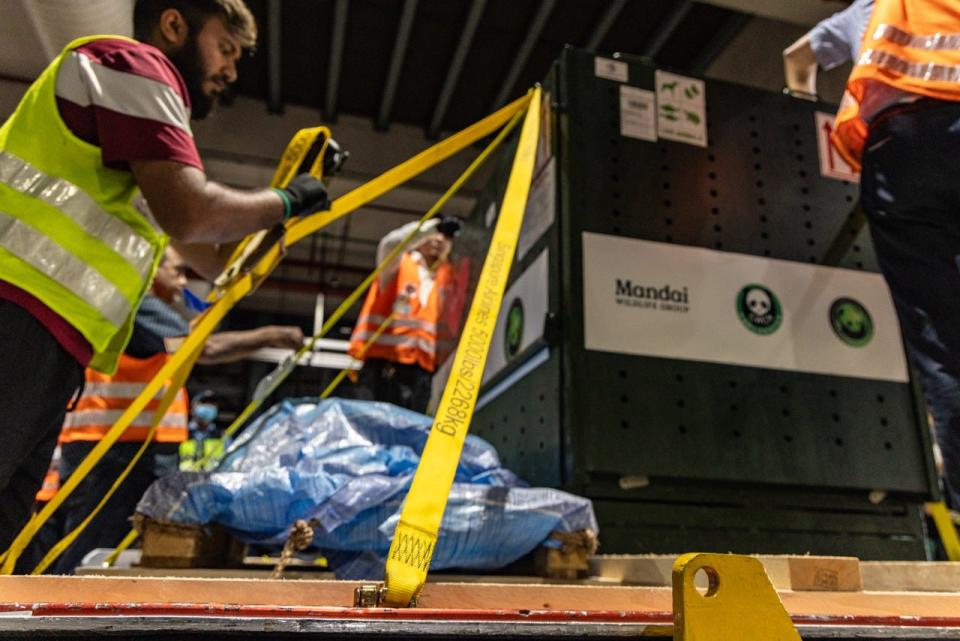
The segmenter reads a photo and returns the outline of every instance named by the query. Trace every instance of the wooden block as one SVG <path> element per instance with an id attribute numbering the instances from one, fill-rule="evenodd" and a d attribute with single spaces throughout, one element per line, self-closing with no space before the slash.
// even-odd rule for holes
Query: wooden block
<path id="1" fill-rule="evenodd" d="M 756 555 L 762 563 L 775 589 L 811 591 L 856 591 L 862 589 L 861 584 L 859 560 L 853 557 L 788 556 Z M 672 581 L 672 568 L 676 555 L 603 555 L 590 558 L 590 577 L 616 580 L 626 585 L 670 586 Z M 706 578 L 697 576 L 698 587 L 706 588 Z"/>
<path id="2" fill-rule="evenodd" d="M 596 533 L 588 530 L 573 532 L 552 532 L 549 538 L 557 543 L 560 547 L 538 547 L 534 553 L 534 561 L 535 571 L 538 576 L 554 579 L 573 579 L 584 578 L 588 575 L 589 567 L 589 559 L 595 552 L 597 548 L 597 542 Z"/>
<path id="3" fill-rule="evenodd" d="M 863 590 L 875 591 L 956 592 L 960 592 L 960 562 L 949 562 L 943 561 L 927 562 L 861 561 Z"/>
<path id="4" fill-rule="evenodd" d="M 203 527 L 155 521 L 141 517 L 137 523 L 137 528 L 142 534 L 142 548 L 140 564 L 146 567 L 159 568 L 188 568 L 237 566 L 243 561 L 243 545 L 236 541 L 221 527 L 216 525 Z"/>
<path id="5" fill-rule="evenodd" d="M 615 580 L 625 585 L 650 586 L 671 586 L 672 566 L 678 555 L 599 555 L 589 558 L 589 576 L 610 580 Z"/>
<path id="6" fill-rule="evenodd" d="M 760 559 L 767 568 L 768 563 L 780 558 L 784 558 L 788 568 L 790 589 L 796 591 L 800 590 L 809 591 L 858 591 L 862 589 L 860 561 L 853 557 L 792 556 L 786 557 L 771 557 L 761 556 Z"/>

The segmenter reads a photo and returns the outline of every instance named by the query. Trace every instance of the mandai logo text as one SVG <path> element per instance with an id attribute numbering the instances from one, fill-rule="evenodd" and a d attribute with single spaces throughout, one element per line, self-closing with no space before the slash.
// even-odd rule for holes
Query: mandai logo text
<path id="1" fill-rule="evenodd" d="M 632 280 L 616 278 L 615 296 L 617 304 L 645 309 L 657 309 L 663 311 L 685 313 L 689 312 L 689 295 L 687 286 L 677 288 L 667 284 L 660 287 L 634 284 Z"/>

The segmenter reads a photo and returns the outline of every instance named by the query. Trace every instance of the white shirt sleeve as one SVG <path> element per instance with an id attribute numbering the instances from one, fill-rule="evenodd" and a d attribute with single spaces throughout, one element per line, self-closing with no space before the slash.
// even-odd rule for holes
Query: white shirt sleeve
<path id="1" fill-rule="evenodd" d="M 377 247 L 376 264 L 380 265 L 391 251 L 409 234 L 416 228 L 417 222 L 415 221 L 393 230 L 383 237 Z M 424 223 L 414 237 L 407 246 L 407 250 L 414 248 L 425 238 L 435 233 L 440 220 L 436 218 L 432 218 Z M 388 265 L 380 272 L 379 277 L 380 286 L 384 287 L 389 284 L 396 274 L 402 252 Z"/>

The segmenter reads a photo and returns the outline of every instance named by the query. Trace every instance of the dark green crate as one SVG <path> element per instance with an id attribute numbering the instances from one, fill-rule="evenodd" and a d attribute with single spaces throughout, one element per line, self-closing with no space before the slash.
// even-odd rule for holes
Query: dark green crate
<path id="1" fill-rule="evenodd" d="M 813 114 L 835 108 L 719 81 L 706 80 L 709 146 L 704 148 L 663 140 L 652 143 L 619 136 L 619 83 L 594 76 L 594 55 L 568 48 L 543 85 L 554 110 L 552 131 L 558 171 L 557 220 L 552 228 L 512 270 L 511 282 L 547 247 L 550 252 L 550 317 L 544 341 L 516 358 L 486 389 L 493 389 L 534 354 L 548 348 L 549 359 L 478 410 L 472 430 L 494 442 L 506 464 L 535 485 L 560 487 L 594 498 L 605 552 L 679 552 L 689 548 L 775 553 L 855 554 L 867 558 L 923 558 L 920 505 L 938 494 L 924 412 L 915 385 L 584 350 L 581 234 L 591 232 L 877 272 L 877 265 L 867 230 L 856 225 L 857 186 L 820 177 Z M 639 60 L 628 60 L 631 85 L 653 90 L 654 68 Z M 478 201 L 478 212 L 501 193 L 507 172 L 500 171 Z M 620 489 L 645 477 L 651 482 L 647 489 Z M 875 489 L 885 493 L 879 505 L 867 501 Z"/>

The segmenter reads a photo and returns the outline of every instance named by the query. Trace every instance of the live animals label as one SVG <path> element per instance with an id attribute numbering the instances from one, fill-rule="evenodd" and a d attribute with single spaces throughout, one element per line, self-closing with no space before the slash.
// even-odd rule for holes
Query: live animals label
<path id="1" fill-rule="evenodd" d="M 703 147 L 707 147 L 706 118 L 705 83 L 701 80 L 657 70 L 655 74 L 658 134 L 660 138 L 682 142 Z"/>

